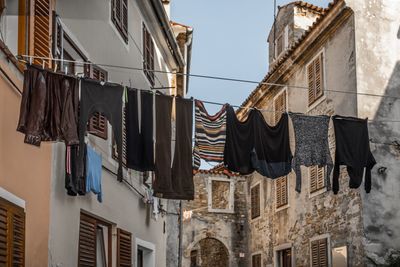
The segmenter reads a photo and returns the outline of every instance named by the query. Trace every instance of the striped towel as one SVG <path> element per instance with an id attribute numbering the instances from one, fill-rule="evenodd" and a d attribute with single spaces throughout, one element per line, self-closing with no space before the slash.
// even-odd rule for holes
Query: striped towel
<path id="1" fill-rule="evenodd" d="M 223 162 L 224 151 L 226 136 L 226 110 L 227 104 L 224 105 L 219 112 L 212 116 L 208 114 L 202 102 L 198 100 L 195 100 L 195 144 L 193 153 L 194 155 L 194 168 L 197 169 L 200 167 L 200 158 L 208 162 L 216 162 L 218 163 Z"/>

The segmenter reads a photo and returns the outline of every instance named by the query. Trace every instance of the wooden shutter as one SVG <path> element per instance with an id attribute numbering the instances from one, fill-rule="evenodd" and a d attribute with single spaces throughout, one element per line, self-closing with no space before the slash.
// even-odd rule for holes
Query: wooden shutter
<path id="1" fill-rule="evenodd" d="M 312 242 L 311 243 L 311 251 L 312 255 L 311 257 L 312 263 L 312 267 L 328 267 L 328 254 L 327 239 L 325 238 L 326 239 L 316 240 Z"/>
<path id="2" fill-rule="evenodd" d="M 278 123 L 283 113 L 286 112 L 286 90 L 284 90 L 275 98 L 274 103 L 274 119 L 275 123 Z"/>
<path id="3" fill-rule="evenodd" d="M 325 187 L 324 167 L 315 166 L 311 166 L 309 170 L 310 172 L 310 192 L 312 193 L 317 191 Z"/>
<path id="4" fill-rule="evenodd" d="M 120 33 L 122 37 L 127 44 L 128 40 L 128 0 L 111 0 L 112 5 L 111 6 L 111 15 L 112 21 Z"/>
<path id="5" fill-rule="evenodd" d="M 257 184 L 257 185 L 251 188 L 251 217 L 252 219 L 256 218 L 260 216 L 260 184 Z"/>
<path id="6" fill-rule="evenodd" d="M 285 176 L 277 179 L 276 180 L 276 207 L 278 208 L 288 204 L 288 191 L 287 176 Z"/>
<path id="7" fill-rule="evenodd" d="M 25 266 L 25 213 L 23 209 L 14 205 L 5 200 L 0 199 L 0 266 L 10 266 L 21 267 Z"/>
<path id="8" fill-rule="evenodd" d="M 143 39 L 143 66 L 144 72 L 151 86 L 154 86 L 155 77 L 154 74 L 154 52 L 155 54 L 154 48 L 154 44 L 150 33 L 147 29 L 144 23 L 143 25 L 143 35 L 142 33 Z"/>
<path id="9" fill-rule="evenodd" d="M 321 53 L 318 57 L 313 60 L 307 67 L 308 87 L 309 87 L 308 94 L 308 98 L 309 106 L 312 104 L 322 96 L 323 96 L 324 92 L 324 84 L 323 57 L 323 53 Z"/>
<path id="10" fill-rule="evenodd" d="M 33 55 L 38 57 L 51 58 L 51 27 L 52 18 L 52 0 L 34 0 L 33 3 Z M 34 63 L 41 65 L 44 61 L 46 67 L 51 67 L 51 60 L 34 59 Z"/>
<path id="11" fill-rule="evenodd" d="M 96 235 L 97 223 L 95 219 L 88 216 L 82 213 L 80 218 L 79 241 L 78 265 L 83 267 L 96 267 Z"/>
<path id="12" fill-rule="evenodd" d="M 132 234 L 128 232 L 118 228 L 117 231 L 117 266 L 120 267 L 131 267 L 132 263 Z"/>
<path id="13" fill-rule="evenodd" d="M 95 112 L 89 120 L 88 125 L 88 132 L 94 135 L 106 140 L 108 137 L 108 127 L 107 118 L 102 114 L 98 112 Z M 88 64 L 85 69 L 87 68 L 86 73 L 87 74 L 93 79 L 101 81 L 107 81 L 108 75 L 107 71 L 104 70 L 95 65 L 90 65 Z"/>
<path id="14" fill-rule="evenodd" d="M 261 267 L 261 254 L 255 254 L 257 255 L 253 255 L 252 258 L 252 267 Z"/>

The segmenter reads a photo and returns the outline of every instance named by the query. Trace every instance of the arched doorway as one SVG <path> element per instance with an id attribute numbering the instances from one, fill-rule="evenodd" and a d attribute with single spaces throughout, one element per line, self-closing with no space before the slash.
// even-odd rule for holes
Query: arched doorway
<path id="1" fill-rule="evenodd" d="M 198 242 L 196 246 L 193 247 L 190 254 L 190 260 L 191 262 L 190 267 L 229 267 L 229 254 L 228 250 L 222 242 L 214 238 L 204 238 Z"/>

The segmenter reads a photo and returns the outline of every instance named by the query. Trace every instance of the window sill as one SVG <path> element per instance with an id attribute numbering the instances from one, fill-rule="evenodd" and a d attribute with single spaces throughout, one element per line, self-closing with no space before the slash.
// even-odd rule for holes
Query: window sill
<path id="1" fill-rule="evenodd" d="M 233 214 L 235 213 L 234 210 L 226 209 L 215 209 L 209 208 L 208 211 L 209 213 L 224 214 Z"/>
<path id="2" fill-rule="evenodd" d="M 310 105 L 307 108 L 307 113 L 311 111 L 316 108 L 320 104 L 326 100 L 326 96 L 324 91 L 324 94 L 315 101 Z"/>
<path id="3" fill-rule="evenodd" d="M 291 206 L 288 204 L 285 205 L 275 209 L 275 213 L 276 213 L 289 208 Z"/>
<path id="4" fill-rule="evenodd" d="M 311 193 L 310 191 L 309 195 L 309 199 L 313 198 L 326 192 L 327 192 L 327 190 L 326 186 L 316 191 Z"/>

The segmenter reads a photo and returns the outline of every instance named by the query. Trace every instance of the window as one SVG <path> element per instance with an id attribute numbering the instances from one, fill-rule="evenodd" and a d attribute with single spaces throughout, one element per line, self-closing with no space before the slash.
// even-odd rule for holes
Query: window
<path id="1" fill-rule="evenodd" d="M 106 140 L 108 137 L 108 127 L 107 118 L 102 114 L 98 112 L 95 112 L 89 120 L 88 125 L 88 132 L 96 136 Z M 89 64 L 85 66 L 85 76 L 87 76 L 100 81 L 107 81 L 107 71 L 106 71 L 95 65 Z"/>
<path id="2" fill-rule="evenodd" d="M 0 199 L 0 266 L 18 266 L 22 267 L 25 266 L 25 213 L 23 209 L 1 198 Z"/>
<path id="3" fill-rule="evenodd" d="M 192 250 L 190 253 L 190 267 L 197 267 L 197 261 L 198 251 L 196 250 Z"/>
<path id="4" fill-rule="evenodd" d="M 317 240 L 311 241 L 311 259 L 312 263 L 311 266 L 314 267 L 328 267 L 328 239 L 326 238 L 325 238 Z"/>
<path id="5" fill-rule="evenodd" d="M 285 89 L 275 96 L 273 101 L 274 111 L 274 120 L 275 124 L 278 123 L 283 113 L 286 112 L 287 108 L 287 104 L 286 89 Z"/>
<path id="6" fill-rule="evenodd" d="M 284 206 L 288 204 L 288 176 L 284 176 L 275 180 L 276 194 L 276 208 L 279 208 Z"/>
<path id="7" fill-rule="evenodd" d="M 213 178 L 209 178 L 208 183 L 208 212 L 225 212 L 230 213 L 234 211 L 234 183 L 232 179 L 214 177 Z"/>
<path id="8" fill-rule="evenodd" d="M 128 0 L 111 0 L 111 18 L 113 23 L 121 35 L 121 36 L 125 42 L 126 43 L 128 43 Z"/>
<path id="9" fill-rule="evenodd" d="M 322 52 L 307 65 L 308 87 L 309 87 L 308 94 L 308 105 L 310 106 L 323 96 L 324 92 L 324 81 L 323 58 L 323 54 Z"/>
<path id="10" fill-rule="evenodd" d="M 260 216 L 260 209 L 261 211 L 260 204 L 260 184 L 257 184 L 251 188 L 251 218 L 254 219 Z"/>
<path id="11" fill-rule="evenodd" d="M 284 29 L 284 31 L 276 38 L 275 43 L 275 59 L 277 58 L 287 49 L 288 45 L 288 39 L 289 35 L 288 31 L 288 27 L 287 25 Z"/>
<path id="12" fill-rule="evenodd" d="M 285 248 L 287 249 L 283 249 L 276 252 L 276 266 L 279 267 L 291 267 L 292 265 L 292 252 L 291 248 Z"/>
<path id="13" fill-rule="evenodd" d="M 137 265 L 135 266 L 140 267 L 144 267 L 144 255 L 143 251 L 144 253 L 143 249 L 139 248 L 137 250 Z"/>
<path id="14" fill-rule="evenodd" d="M 130 267 L 132 264 L 132 235 L 131 233 L 118 228 L 117 231 L 117 267 Z"/>
<path id="15" fill-rule="evenodd" d="M 325 171 L 324 172 L 324 167 L 314 166 L 310 166 L 309 169 L 310 189 L 310 193 L 313 193 L 318 191 L 322 189 L 326 186 L 325 183 L 324 175 Z"/>
<path id="16" fill-rule="evenodd" d="M 78 266 L 94 266 L 108 267 L 112 265 L 111 248 L 112 233 L 111 232 L 111 226 L 110 224 L 85 214 L 81 213 L 80 220 L 78 255 Z"/>
<path id="17" fill-rule="evenodd" d="M 149 82 L 152 87 L 154 86 L 155 77 L 154 70 L 154 44 L 150 33 L 147 29 L 144 23 L 143 25 L 143 36 L 142 34 L 143 42 L 143 66 L 144 72 Z"/>
<path id="18" fill-rule="evenodd" d="M 252 256 L 252 267 L 260 267 L 262 266 L 261 259 L 261 254 L 256 254 Z"/>

